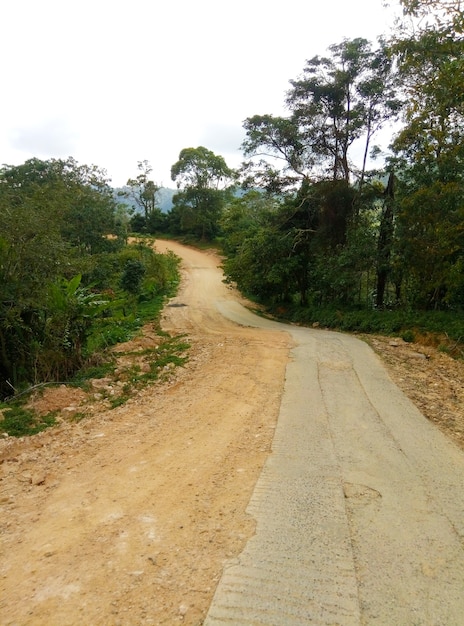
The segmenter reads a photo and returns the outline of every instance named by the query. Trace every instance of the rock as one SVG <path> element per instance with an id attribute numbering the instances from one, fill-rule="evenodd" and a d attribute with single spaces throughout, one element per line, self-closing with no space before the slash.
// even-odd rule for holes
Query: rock
<path id="1" fill-rule="evenodd" d="M 45 483 L 46 479 L 46 475 L 43 473 L 39 472 L 37 473 L 32 475 L 31 480 L 31 484 L 35 486 L 41 485 Z"/>
<path id="2" fill-rule="evenodd" d="M 181 604 L 179 607 L 179 614 L 184 617 L 187 614 L 188 610 L 188 606 L 184 605 L 186 604 Z"/>
<path id="3" fill-rule="evenodd" d="M 430 357 L 422 353 L 416 352 L 412 352 L 408 355 L 414 358 L 416 358 L 426 360 Z"/>

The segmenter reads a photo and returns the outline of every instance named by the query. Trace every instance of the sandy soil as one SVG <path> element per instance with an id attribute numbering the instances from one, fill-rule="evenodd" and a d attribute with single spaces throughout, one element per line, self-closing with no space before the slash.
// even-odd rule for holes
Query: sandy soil
<path id="1" fill-rule="evenodd" d="M 66 419 L 60 427 L 27 439 L 1 441 L 2 475 L 0 486 L 2 552 L 0 562 L 0 624 L 40 625 L 202 624 L 225 560 L 240 552 L 255 527 L 244 512 L 270 447 L 277 417 L 288 351 L 288 335 L 277 332 L 260 332 L 238 327 L 218 316 L 211 301 L 215 298 L 231 298 L 231 289 L 222 283 L 217 257 L 190 250 L 180 295 L 166 309 L 162 327 L 172 333 L 187 333 L 191 347 L 186 368 L 178 368 L 164 383 L 154 384 L 117 409 L 107 410 L 96 392 L 86 403 L 83 392 L 62 387 L 48 390 L 35 404 L 44 410 L 59 408 L 69 414 L 84 409 L 93 415 L 75 424 Z M 157 338 L 147 327 L 143 344 Z"/>
<path id="2" fill-rule="evenodd" d="M 222 283 L 218 257 L 168 244 L 186 258 L 181 292 L 164 311 L 163 328 L 173 334 L 186 333 L 190 345 L 188 365 L 166 374 L 166 379 L 145 389 L 120 408 L 109 410 L 97 388 L 90 394 L 64 387 L 49 390 L 34 402 L 41 410 L 60 409 L 64 418 L 60 426 L 31 438 L 1 440 L 0 525 L 2 549 L 0 561 L 0 624 L 5 625 L 64 625 L 202 624 L 226 560 L 240 553 L 255 527 L 244 511 L 270 448 L 278 412 L 290 344 L 287 334 L 239 327 L 218 316 L 212 300 L 241 296 Z M 384 360 L 394 380 L 443 431 L 464 448 L 464 365 L 431 348 L 380 337 L 367 339 Z M 147 327 L 143 336 L 131 343 L 127 350 L 154 345 L 158 340 L 152 328 Z M 89 417 L 74 423 L 68 417 L 85 410 Z M 167 244 L 158 241 L 157 247 L 161 252 Z"/>

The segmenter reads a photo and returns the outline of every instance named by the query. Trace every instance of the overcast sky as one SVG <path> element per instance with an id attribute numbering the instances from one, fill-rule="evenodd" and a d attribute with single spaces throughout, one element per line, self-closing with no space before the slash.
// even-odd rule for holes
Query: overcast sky
<path id="1" fill-rule="evenodd" d="M 231 2 L 216 0 L 4 0 L 0 10 L 2 29 L 0 40 L 2 97 L 0 101 L 0 163 L 16 165 L 34 156 L 42 159 L 74 157 L 82 164 L 94 164 L 106 169 L 115 187 L 137 174 L 137 162 L 146 159 L 152 164 L 154 181 L 165 186 L 174 186 L 170 179 L 170 169 L 182 148 L 202 145 L 223 156 L 232 168 L 242 160 L 239 147 L 243 139 L 242 123 L 245 118 L 257 114 L 284 114 L 283 103 L 289 80 L 299 76 L 307 59 L 325 53 L 328 46 L 345 38 L 364 37 L 375 42 L 378 35 L 390 32 L 392 13 L 384 8 L 382 0 L 235 0 Z"/>

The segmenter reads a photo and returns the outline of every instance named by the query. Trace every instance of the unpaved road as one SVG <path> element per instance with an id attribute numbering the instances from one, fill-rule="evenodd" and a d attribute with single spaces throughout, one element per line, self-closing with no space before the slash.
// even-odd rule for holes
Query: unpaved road
<path id="1" fill-rule="evenodd" d="M 183 288 L 165 314 L 164 328 L 187 334 L 192 345 L 192 360 L 169 384 L 149 388 L 120 409 L 95 413 L 93 417 L 20 442 L 3 442 L 1 500 L 2 550 L 0 566 L 0 625 L 68 625 L 202 624 L 223 571 L 207 620 L 207 624 L 360 624 L 461 626 L 464 622 L 464 454 L 423 418 L 391 382 L 370 348 L 355 339 L 334 333 L 280 327 L 264 321 L 259 331 L 228 321 L 219 311 L 243 325 L 261 323 L 233 301 L 239 296 L 222 283 L 216 257 L 167 243 L 186 259 Z"/>
<path id="2" fill-rule="evenodd" d="M 87 626 L 202 623 L 226 560 L 240 553 L 256 526 L 245 510 L 273 439 L 288 355 L 289 335 L 242 328 L 224 319 L 215 309 L 214 300 L 239 296 L 223 284 L 217 257 L 171 244 L 186 259 L 183 286 L 175 303 L 187 306 L 167 306 L 163 326 L 168 331 L 186 333 L 192 348 L 186 369 L 179 368 L 171 383 L 151 386 L 120 408 L 103 411 L 95 399 L 92 416 L 77 423 L 64 422 L 61 427 L 21 441 L 1 441 L 0 522 L 0 625 Z M 57 408 L 64 397 L 64 409 L 71 413 L 81 398 L 73 389 L 60 388 L 48 391 L 42 401 L 46 409 Z M 156 334 L 148 332 L 141 346 L 156 339 Z"/>

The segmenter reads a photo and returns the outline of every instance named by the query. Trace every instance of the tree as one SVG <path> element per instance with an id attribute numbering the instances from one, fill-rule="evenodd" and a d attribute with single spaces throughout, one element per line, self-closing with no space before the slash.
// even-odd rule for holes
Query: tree
<path id="1" fill-rule="evenodd" d="M 314 164 L 314 156 L 309 150 L 296 120 L 292 118 L 277 117 L 270 115 L 254 115 L 244 121 L 243 125 L 247 135 L 242 145 L 242 149 L 246 157 L 261 157 L 257 169 L 252 169 L 252 163 L 247 163 L 242 169 L 242 175 L 245 179 L 246 186 L 257 186 L 266 189 L 271 192 L 278 193 L 287 188 L 300 183 L 302 179 L 309 177 Z M 270 159 L 274 166 L 265 159 Z"/>
<path id="2" fill-rule="evenodd" d="M 394 176 L 392 172 L 389 175 L 388 183 L 384 193 L 384 199 L 380 221 L 377 248 L 377 267 L 376 271 L 377 275 L 376 290 L 376 307 L 380 309 L 384 306 L 384 300 L 387 283 L 391 268 L 391 260 L 394 232 Z"/>
<path id="3" fill-rule="evenodd" d="M 171 177 L 181 191 L 176 194 L 173 199 L 175 210 L 181 214 L 180 220 L 182 229 L 191 232 L 204 239 L 211 238 L 217 233 L 220 216 L 234 173 L 227 165 L 223 157 L 215 154 L 203 146 L 195 148 L 187 148 L 182 150 L 179 155 L 179 160 L 171 167 Z"/>
<path id="4" fill-rule="evenodd" d="M 134 203 L 133 208 L 141 211 L 144 218 L 144 222 L 143 226 L 150 232 L 155 232 L 159 226 L 163 223 L 164 217 L 158 203 L 158 194 L 161 188 L 149 177 L 153 170 L 148 161 L 139 161 L 137 166 L 140 173 L 136 178 L 127 180 L 127 189 L 119 193 L 129 199 Z"/>
<path id="5" fill-rule="evenodd" d="M 275 117 L 271 115 L 256 115 L 245 120 L 244 125 L 247 135 L 242 147 L 246 157 L 261 158 L 260 163 L 246 164 L 241 173 L 249 187 L 256 184 L 275 192 L 298 186 L 303 179 L 330 179 L 350 182 L 357 177 L 360 189 L 364 182 L 367 160 L 373 138 L 386 122 L 399 113 L 400 103 L 395 96 L 395 76 L 386 45 L 381 41 L 376 51 L 367 40 L 358 38 L 329 46 L 330 56 L 324 57 L 317 56 L 307 61 L 301 77 L 290 81 L 292 87 L 287 94 L 286 104 L 291 112 L 290 117 Z M 359 165 L 355 166 L 350 155 L 354 145 L 358 145 L 360 141 L 364 141 L 363 158 Z"/>
<path id="6" fill-rule="evenodd" d="M 81 166 L 72 158 L 64 160 L 48 160 L 31 159 L 18 166 L 3 166 L 0 171 L 0 394 L 7 394 L 19 382 L 48 379 L 51 369 L 57 374 L 79 363 L 86 321 L 79 320 L 80 312 L 86 315 L 86 300 L 73 278 L 80 275 L 90 255 L 113 246 L 107 237 L 114 229 L 114 204 L 111 191 L 103 171 L 93 166 Z M 65 285 L 66 280 L 70 287 L 65 290 L 69 297 L 65 307 L 55 284 Z M 72 345 L 76 358 L 65 351 Z"/>
<path id="7" fill-rule="evenodd" d="M 398 214 L 397 219 L 398 242 L 397 247 L 405 268 L 404 276 L 413 305 L 436 308 L 448 305 L 460 290 L 456 268 L 462 264 L 464 242 L 462 237 L 464 210 L 464 102 L 462 96 L 464 89 L 464 20 L 459 3 L 443 0 L 402 0 L 404 12 L 416 19 L 409 30 L 407 22 L 401 25 L 391 43 L 392 53 L 396 55 L 403 90 L 405 94 L 404 125 L 393 141 L 394 158 L 390 163 L 396 169 Z"/>
<path id="8" fill-rule="evenodd" d="M 361 37 L 329 46 L 331 57 L 316 56 L 308 60 L 300 78 L 289 82 L 292 86 L 287 95 L 287 104 L 293 112 L 293 118 L 300 128 L 302 137 L 309 148 L 315 164 L 321 168 L 324 178 L 329 172 L 334 180 L 340 179 L 350 182 L 353 170 L 349 152 L 356 141 L 364 138 L 364 155 L 361 170 L 361 183 L 363 182 L 367 156 L 372 137 L 398 109 L 399 104 L 394 97 L 392 79 L 392 66 L 383 43 L 373 52 L 371 43 Z"/>
<path id="9" fill-rule="evenodd" d="M 107 239 L 107 234 L 113 234 L 115 230 L 114 216 L 116 207 L 105 171 L 96 166 L 80 165 L 72 158 L 63 159 L 52 159 L 45 161 L 33 158 L 18 166 L 3 166 L 0 170 L 0 192 L 6 200 L 11 211 L 15 212 L 26 204 L 38 213 L 47 214 L 47 219 L 59 226 L 62 238 L 71 244 L 80 248 L 82 252 L 95 253 L 115 245 Z"/>
<path id="10" fill-rule="evenodd" d="M 425 24 L 436 23 L 441 29 L 448 27 L 452 27 L 454 31 L 461 32 L 464 18 L 462 7 L 462 0 L 399 0 L 403 8 L 405 15 L 410 15 L 421 18 L 431 18 Z"/>

